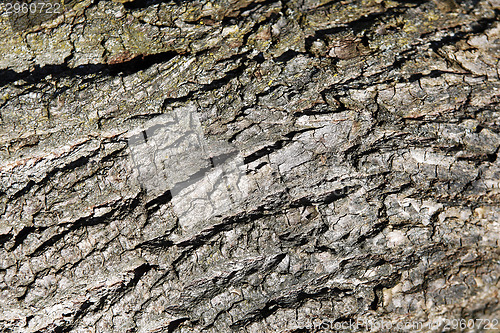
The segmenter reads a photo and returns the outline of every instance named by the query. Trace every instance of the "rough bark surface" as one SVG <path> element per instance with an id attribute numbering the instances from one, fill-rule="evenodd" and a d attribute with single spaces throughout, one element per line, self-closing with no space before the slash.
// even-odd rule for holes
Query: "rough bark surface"
<path id="1" fill-rule="evenodd" d="M 442 331 L 448 319 L 500 320 L 500 255 L 500 162 L 497 157 L 500 144 L 500 46 L 499 1 L 273 0 L 129 1 L 119 2 L 86 0 L 66 2 L 63 14 L 31 21 L 2 12 L 0 24 L 0 328 L 6 332 L 304 332 L 334 329 L 353 320 L 367 319 L 394 324 L 415 321 L 436 327 L 405 327 L 400 331 Z M 496 330 L 476 321 L 471 331 Z M 361 324 L 359 331 L 388 331 Z"/>

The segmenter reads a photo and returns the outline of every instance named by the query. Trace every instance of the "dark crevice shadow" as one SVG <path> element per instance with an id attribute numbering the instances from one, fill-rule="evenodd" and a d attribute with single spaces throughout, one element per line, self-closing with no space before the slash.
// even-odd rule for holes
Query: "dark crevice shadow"
<path id="1" fill-rule="evenodd" d="M 142 9 L 158 4 L 165 3 L 171 3 L 176 5 L 180 5 L 186 3 L 193 2 L 195 1 L 189 0 L 134 0 L 136 1 L 132 1 L 124 3 L 124 7 L 127 9 L 131 10 Z"/>
<path id="2" fill-rule="evenodd" d="M 33 84 L 41 81 L 49 75 L 52 75 L 52 79 L 64 77 L 83 76 L 95 74 L 101 74 L 105 76 L 115 76 L 119 74 L 128 75 L 144 70 L 155 64 L 169 61 L 179 54 L 172 51 L 165 52 L 149 55 L 139 55 L 129 60 L 120 63 L 110 64 L 88 64 L 79 66 L 75 68 L 69 68 L 66 63 L 58 65 L 35 66 L 34 70 L 28 70 L 21 72 L 17 72 L 13 70 L 9 69 L 0 70 L 0 87 L 16 81 L 23 80 L 28 84 Z"/>

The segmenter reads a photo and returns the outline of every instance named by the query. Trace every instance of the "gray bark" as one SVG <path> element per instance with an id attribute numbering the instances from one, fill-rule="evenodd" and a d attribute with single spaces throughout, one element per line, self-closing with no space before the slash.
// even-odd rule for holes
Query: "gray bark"
<path id="1" fill-rule="evenodd" d="M 500 144 L 500 29 L 498 0 L 428 1 L 223 0 L 118 2 L 88 0 L 65 2 L 62 15 L 9 15 L 4 11 L 1 17 L 0 113 L 0 328 L 6 332 L 277 332 L 354 331 L 380 331 L 439 332 L 453 319 L 473 320 L 471 332 L 500 328 L 500 201 L 500 163 L 497 157 Z"/>

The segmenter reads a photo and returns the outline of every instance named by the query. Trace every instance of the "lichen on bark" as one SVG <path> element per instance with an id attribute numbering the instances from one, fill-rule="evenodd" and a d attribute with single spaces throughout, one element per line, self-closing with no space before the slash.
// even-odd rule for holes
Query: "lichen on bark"
<path id="1" fill-rule="evenodd" d="M 496 0 L 388 1 L 384 0 L 172 1 L 146 0 L 122 1 L 76 0 L 65 3 L 62 15 L 39 18 L 26 24 L 8 15 L 2 2 L 0 19 L 0 330 L 8 332 L 278 332 L 351 331 L 353 321 L 358 331 L 384 331 L 381 322 L 403 331 L 440 332 L 454 319 L 474 324 L 468 331 L 483 331 L 500 319 L 500 204 L 499 200 L 500 92 L 500 3 Z"/>

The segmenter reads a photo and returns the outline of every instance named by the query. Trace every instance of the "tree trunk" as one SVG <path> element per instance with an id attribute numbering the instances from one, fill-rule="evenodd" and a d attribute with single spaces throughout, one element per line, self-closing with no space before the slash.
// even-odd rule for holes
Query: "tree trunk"
<path id="1" fill-rule="evenodd" d="M 314 332 L 319 331 L 422 332 L 499 330 L 500 321 L 500 163 L 497 157 L 500 144 L 500 32 L 498 0 L 460 1 L 311 0 L 119 1 L 78 0 L 62 3 L 51 0 L 16 15 L 14 2 L 1 3 L 0 122 L 0 328 L 6 332 Z M 47 13 L 49 5 L 62 13 Z"/>

